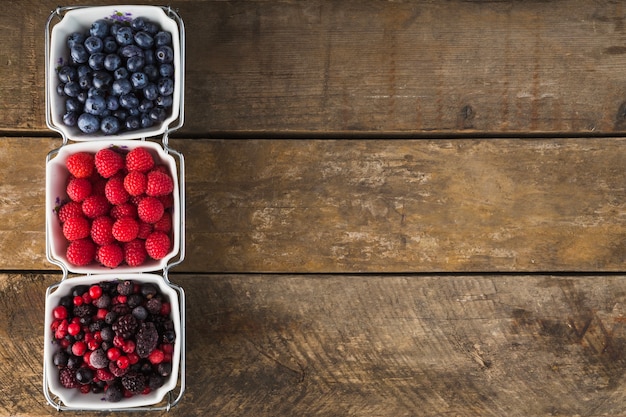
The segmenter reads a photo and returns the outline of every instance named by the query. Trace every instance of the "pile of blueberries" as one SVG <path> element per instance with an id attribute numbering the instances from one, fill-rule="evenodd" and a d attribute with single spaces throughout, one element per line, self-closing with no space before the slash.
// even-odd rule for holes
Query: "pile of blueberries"
<path id="1" fill-rule="evenodd" d="M 63 123 L 68 126 L 77 126 L 84 134 L 101 133 L 108 135 L 150 127 L 162 122 L 171 114 L 174 88 L 174 56 L 171 33 L 161 30 L 159 25 L 142 17 L 137 17 L 127 22 L 101 19 L 94 22 L 87 32 L 75 32 L 68 36 L 67 43 L 70 53 L 70 61 L 61 65 L 57 70 L 59 83 L 57 87 L 58 94 L 66 98 Z"/>

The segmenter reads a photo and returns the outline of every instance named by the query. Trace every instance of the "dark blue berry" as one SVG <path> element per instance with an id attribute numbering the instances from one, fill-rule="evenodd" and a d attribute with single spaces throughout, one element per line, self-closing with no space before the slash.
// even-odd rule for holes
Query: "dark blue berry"
<path id="1" fill-rule="evenodd" d="M 72 46 L 70 50 L 70 54 L 71 58 L 74 63 L 85 63 L 87 62 L 89 58 L 89 54 L 83 44 L 74 44 L 74 46 Z"/>
<path id="2" fill-rule="evenodd" d="M 157 86 L 153 83 L 149 83 L 144 87 L 143 92 L 144 97 L 148 100 L 153 101 L 158 97 L 159 93 Z"/>
<path id="3" fill-rule="evenodd" d="M 125 67 L 121 67 L 114 71 L 114 79 L 117 80 L 130 77 L 129 76 L 129 73 L 127 69 Z"/>
<path id="4" fill-rule="evenodd" d="M 110 73 L 109 73 L 105 71 L 99 71 L 95 73 L 94 72 L 92 81 L 94 87 L 102 89 L 109 88 L 113 82 L 113 78 Z"/>
<path id="5" fill-rule="evenodd" d="M 140 71 L 143 69 L 144 65 L 144 60 L 143 56 L 134 56 L 127 59 L 126 67 L 129 71 L 134 73 L 135 72 Z"/>
<path id="6" fill-rule="evenodd" d="M 172 48 L 168 46 L 164 45 L 157 48 L 155 55 L 157 62 L 162 63 L 170 63 L 172 62 L 174 58 L 174 54 Z"/>
<path id="7" fill-rule="evenodd" d="M 131 75 L 130 80 L 134 88 L 138 90 L 143 89 L 148 83 L 148 77 L 142 72 L 136 72 Z"/>
<path id="8" fill-rule="evenodd" d="M 157 34 L 159 30 L 159 27 L 156 23 L 152 22 L 146 21 L 144 27 L 144 31 L 148 33 L 153 36 Z"/>
<path id="9" fill-rule="evenodd" d="M 76 372 L 76 380 L 81 384 L 87 384 L 91 382 L 92 382 L 94 375 L 94 371 L 87 367 L 80 367 Z"/>
<path id="10" fill-rule="evenodd" d="M 155 46 L 159 47 L 162 46 L 167 46 L 171 45 L 172 41 L 171 33 L 163 31 L 161 31 L 156 34 L 154 38 Z"/>
<path id="11" fill-rule="evenodd" d="M 159 73 L 157 67 L 153 65 L 145 65 L 143 69 L 143 71 L 146 75 L 148 77 L 149 81 L 156 81 L 159 77 Z"/>
<path id="12" fill-rule="evenodd" d="M 144 53 L 145 65 L 154 65 L 156 62 L 156 58 L 155 60 L 154 54 L 152 50 L 145 50 Z"/>
<path id="13" fill-rule="evenodd" d="M 79 102 L 77 98 L 68 98 L 65 103 L 66 111 L 71 112 L 75 111 L 79 111 L 82 107 L 81 103 Z"/>
<path id="14" fill-rule="evenodd" d="M 78 81 L 79 85 L 82 90 L 87 90 L 93 86 L 92 82 L 92 78 L 89 76 L 81 76 Z"/>
<path id="15" fill-rule="evenodd" d="M 174 68 L 172 64 L 163 64 L 159 66 L 159 72 L 162 77 L 172 77 L 174 73 Z"/>
<path id="16" fill-rule="evenodd" d="M 94 87 L 91 87 L 87 92 L 87 96 L 88 98 L 95 97 L 100 97 L 105 98 L 106 96 L 106 92 L 102 89 Z"/>
<path id="17" fill-rule="evenodd" d="M 135 43 L 140 47 L 144 49 L 148 49 L 153 47 L 154 43 L 154 39 L 151 35 L 144 31 L 140 31 L 136 33 L 135 32 L 134 39 Z"/>
<path id="18" fill-rule="evenodd" d="M 87 113 L 82 113 L 78 118 L 77 125 L 81 131 L 88 134 L 97 132 L 100 126 L 99 121 L 97 117 L 91 114 Z"/>
<path id="19" fill-rule="evenodd" d="M 93 22 L 89 31 L 90 35 L 93 36 L 102 38 L 106 36 L 108 34 L 109 30 L 109 23 L 104 19 L 100 19 Z"/>
<path id="20" fill-rule="evenodd" d="M 144 306 L 137 306 L 132 310 L 132 314 L 139 320 L 144 320 L 148 317 L 148 313 Z"/>
<path id="21" fill-rule="evenodd" d="M 138 31 L 143 30 L 143 29 L 145 26 L 146 20 L 142 17 L 137 17 L 132 20 L 130 25 L 133 30 Z"/>
<path id="22" fill-rule="evenodd" d="M 126 26 L 123 26 L 118 28 L 114 36 L 118 44 L 122 46 L 126 45 L 130 45 L 133 41 L 134 40 L 133 33 L 131 28 Z"/>
<path id="23" fill-rule="evenodd" d="M 160 107 L 156 107 L 152 109 L 151 109 L 149 113 L 150 118 L 155 122 L 162 122 L 165 120 L 166 116 L 166 112 L 164 108 Z"/>
<path id="24" fill-rule="evenodd" d="M 105 135 L 111 135 L 117 133 L 120 129 L 120 125 L 119 121 L 116 117 L 112 116 L 107 116 L 102 119 L 100 126 L 100 128 Z"/>
<path id="25" fill-rule="evenodd" d="M 81 91 L 79 95 L 76 97 L 79 102 L 83 104 L 85 104 L 84 103 L 88 97 L 88 92 L 86 91 Z"/>
<path id="26" fill-rule="evenodd" d="M 97 96 L 93 96 L 95 97 L 90 97 L 86 99 L 85 106 L 85 111 L 90 114 L 95 115 L 102 115 L 106 108 L 106 101 L 103 97 Z"/>
<path id="27" fill-rule="evenodd" d="M 79 32 L 75 32 L 71 34 L 70 34 L 67 39 L 67 45 L 70 49 L 75 45 L 79 44 L 83 44 L 85 40 L 85 35 Z"/>
<path id="28" fill-rule="evenodd" d="M 140 121 L 141 119 L 141 124 L 142 128 L 148 128 L 154 125 L 154 121 L 150 116 L 149 114 L 145 113 L 144 112 L 141 116 Z"/>
<path id="29" fill-rule="evenodd" d="M 65 91 L 64 93 L 65 84 L 63 83 L 59 83 L 57 86 L 57 94 L 60 96 L 65 97 Z"/>
<path id="30" fill-rule="evenodd" d="M 119 101 L 117 97 L 115 96 L 107 96 L 105 100 L 106 100 L 106 105 L 108 110 L 114 111 L 118 109 L 119 107 Z"/>
<path id="31" fill-rule="evenodd" d="M 144 53 L 142 49 L 136 45 L 132 44 L 131 45 L 127 45 L 122 47 L 118 50 L 118 52 L 121 56 L 125 58 L 129 58 L 135 56 L 144 56 Z"/>
<path id="32" fill-rule="evenodd" d="M 105 54 L 101 52 L 97 52 L 90 55 L 88 61 L 89 66 L 94 70 L 98 71 L 104 69 L 104 61 L 106 56 Z"/>
<path id="33" fill-rule="evenodd" d="M 140 128 L 141 126 L 141 122 L 138 116 L 130 116 L 126 118 L 125 122 L 125 126 L 127 130 L 136 130 Z"/>
<path id="34" fill-rule="evenodd" d="M 126 109 L 130 109 L 137 108 L 139 101 L 137 97 L 132 93 L 127 93 L 129 94 L 124 94 L 120 96 L 120 105 Z"/>
<path id="35" fill-rule="evenodd" d="M 110 26 L 109 31 L 110 35 L 114 37 L 114 39 L 116 35 L 118 30 L 123 26 L 118 23 L 112 23 Z"/>
<path id="36" fill-rule="evenodd" d="M 118 108 L 117 110 L 113 111 L 111 115 L 115 116 L 116 118 L 122 122 L 126 120 L 128 116 L 128 114 L 124 109 Z"/>
<path id="37" fill-rule="evenodd" d="M 71 97 L 77 97 L 81 90 L 81 88 L 78 82 L 71 81 L 67 83 L 66 83 L 64 87 L 64 92 L 66 96 Z"/>
<path id="38" fill-rule="evenodd" d="M 108 53 L 113 53 L 117 51 L 118 47 L 117 42 L 116 42 L 114 37 L 112 36 L 108 36 L 103 39 L 103 52 Z"/>
<path id="39" fill-rule="evenodd" d="M 53 362 L 56 367 L 66 366 L 69 358 L 69 355 L 65 352 L 61 350 L 58 350 L 53 356 Z"/>
<path id="40" fill-rule="evenodd" d="M 129 79 L 127 78 L 120 78 L 122 79 L 115 80 L 112 85 L 112 90 L 111 90 L 114 95 L 119 96 L 130 93 L 132 90 L 132 85 Z"/>
<path id="41" fill-rule="evenodd" d="M 79 65 L 77 69 L 77 75 L 79 78 L 93 73 L 93 70 L 87 65 Z"/>
<path id="42" fill-rule="evenodd" d="M 76 126 L 78 119 L 78 113 L 75 111 L 71 111 L 66 113 L 63 115 L 63 122 L 66 126 L 70 126 L 71 127 Z"/>
<path id="43" fill-rule="evenodd" d="M 103 42 L 101 38 L 93 36 L 90 36 L 85 40 L 84 45 L 88 52 L 92 54 L 97 52 L 101 52 L 103 49 Z"/>
<path id="44" fill-rule="evenodd" d="M 158 80 L 157 85 L 159 92 L 162 96 L 167 96 L 173 94 L 174 88 L 174 83 L 172 79 L 170 78 L 162 78 Z"/>
<path id="45" fill-rule="evenodd" d="M 104 60 L 104 68 L 109 71 L 114 71 L 118 68 L 119 68 L 122 62 L 121 58 L 117 54 L 111 53 L 107 55 L 106 56 Z"/>
<path id="46" fill-rule="evenodd" d="M 167 96 L 162 96 L 160 95 L 155 101 L 156 105 L 164 108 L 168 108 L 172 106 L 173 102 L 173 99 L 171 95 Z"/>
<path id="47" fill-rule="evenodd" d="M 63 83 L 66 83 L 70 81 L 75 81 L 78 77 L 76 69 L 73 67 L 69 66 L 65 66 L 61 67 L 58 72 L 58 76 L 59 80 Z"/>

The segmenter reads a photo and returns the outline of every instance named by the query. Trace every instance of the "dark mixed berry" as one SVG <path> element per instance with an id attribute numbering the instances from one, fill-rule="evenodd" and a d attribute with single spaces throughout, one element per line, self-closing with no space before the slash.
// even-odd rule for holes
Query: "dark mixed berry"
<path id="1" fill-rule="evenodd" d="M 74 32 L 67 38 L 70 60 L 58 68 L 58 94 L 66 99 L 63 120 L 66 126 L 76 126 L 84 133 L 101 133 L 107 135 L 149 127 L 162 122 L 171 114 L 174 88 L 174 55 L 171 33 L 162 30 L 158 25 L 142 17 L 138 17 L 130 22 L 115 22 L 104 19 L 97 20 L 86 32 Z"/>
<path id="2" fill-rule="evenodd" d="M 115 402 L 134 395 L 145 395 L 162 386 L 172 370 L 172 356 L 176 337 L 171 316 L 171 304 L 153 283 L 139 283 L 129 280 L 119 281 L 104 281 L 91 286 L 79 285 L 73 288 L 70 295 L 61 298 L 59 305 L 54 308 L 51 329 L 54 335 L 53 342 L 58 348 L 53 356 L 53 363 L 57 367 L 59 382 L 65 388 L 79 390 L 83 393 L 102 393 L 105 400 Z"/>

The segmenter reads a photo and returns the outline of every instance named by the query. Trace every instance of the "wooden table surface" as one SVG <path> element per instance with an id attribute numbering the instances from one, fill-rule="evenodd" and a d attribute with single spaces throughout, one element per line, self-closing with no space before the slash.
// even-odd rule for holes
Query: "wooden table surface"
<path id="1" fill-rule="evenodd" d="M 187 258 L 169 277 L 187 291 L 187 389 L 182 402 L 168 413 L 174 416 L 626 416 L 626 169 L 626 12 L 622 1 L 406 1 L 220 1 L 172 0 L 187 29 L 186 121 L 170 144 L 186 156 Z M 44 31 L 46 18 L 58 3 L 46 0 L 8 0 L 0 17 L 0 346 L 0 416 L 42 416 L 54 413 L 41 394 L 45 289 L 60 279 L 60 271 L 45 258 L 44 193 L 46 153 L 62 144 L 59 136 L 46 128 L 44 105 Z"/>

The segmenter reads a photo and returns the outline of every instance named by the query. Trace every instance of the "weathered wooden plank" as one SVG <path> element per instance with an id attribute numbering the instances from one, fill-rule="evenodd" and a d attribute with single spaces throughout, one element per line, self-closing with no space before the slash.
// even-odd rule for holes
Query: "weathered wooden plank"
<path id="1" fill-rule="evenodd" d="M 292 415 L 311 416 L 395 416 L 399 415 L 518 416 L 560 415 L 567 416 L 623 415 L 625 398 L 624 379 L 626 343 L 626 291 L 624 276 L 419 276 L 175 275 L 172 280 L 187 290 L 187 391 L 182 403 L 171 411 L 171 415 L 262 416 Z M 4 275 L 0 275 L 0 384 L 0 415 L 46 416 L 52 412 L 40 393 L 44 291 L 59 275 Z"/>
<path id="2" fill-rule="evenodd" d="M 520 2 L 462 1 L 432 2 L 324 1 L 291 2 L 190 0 L 170 2 L 183 15 L 187 30 L 187 119 L 183 135 L 282 133 L 331 134 L 397 133 L 402 134 L 455 133 L 605 133 L 625 131 L 624 106 L 626 98 L 624 39 L 624 9 L 621 1 L 590 3 L 584 0 L 569 1 L 566 8 L 559 2 Z M 0 132 L 44 130 L 44 24 L 49 12 L 57 6 L 57 1 L 5 1 L 0 27 L 0 64 L 3 75 L 0 79 Z M 63 4 L 81 4 L 73 0 Z"/>
<path id="3" fill-rule="evenodd" d="M 440 271 L 619 271 L 624 269 L 625 215 L 626 200 L 625 139 L 587 139 L 380 140 L 174 140 L 171 145 L 186 156 L 187 226 L 187 256 L 183 271 L 212 272 L 417 272 Z M 0 142 L 0 189 L 3 194 L 0 269 L 34 269 L 51 268 L 44 259 L 44 165 L 46 152 L 61 142 L 40 138 L 3 138 Z"/>

